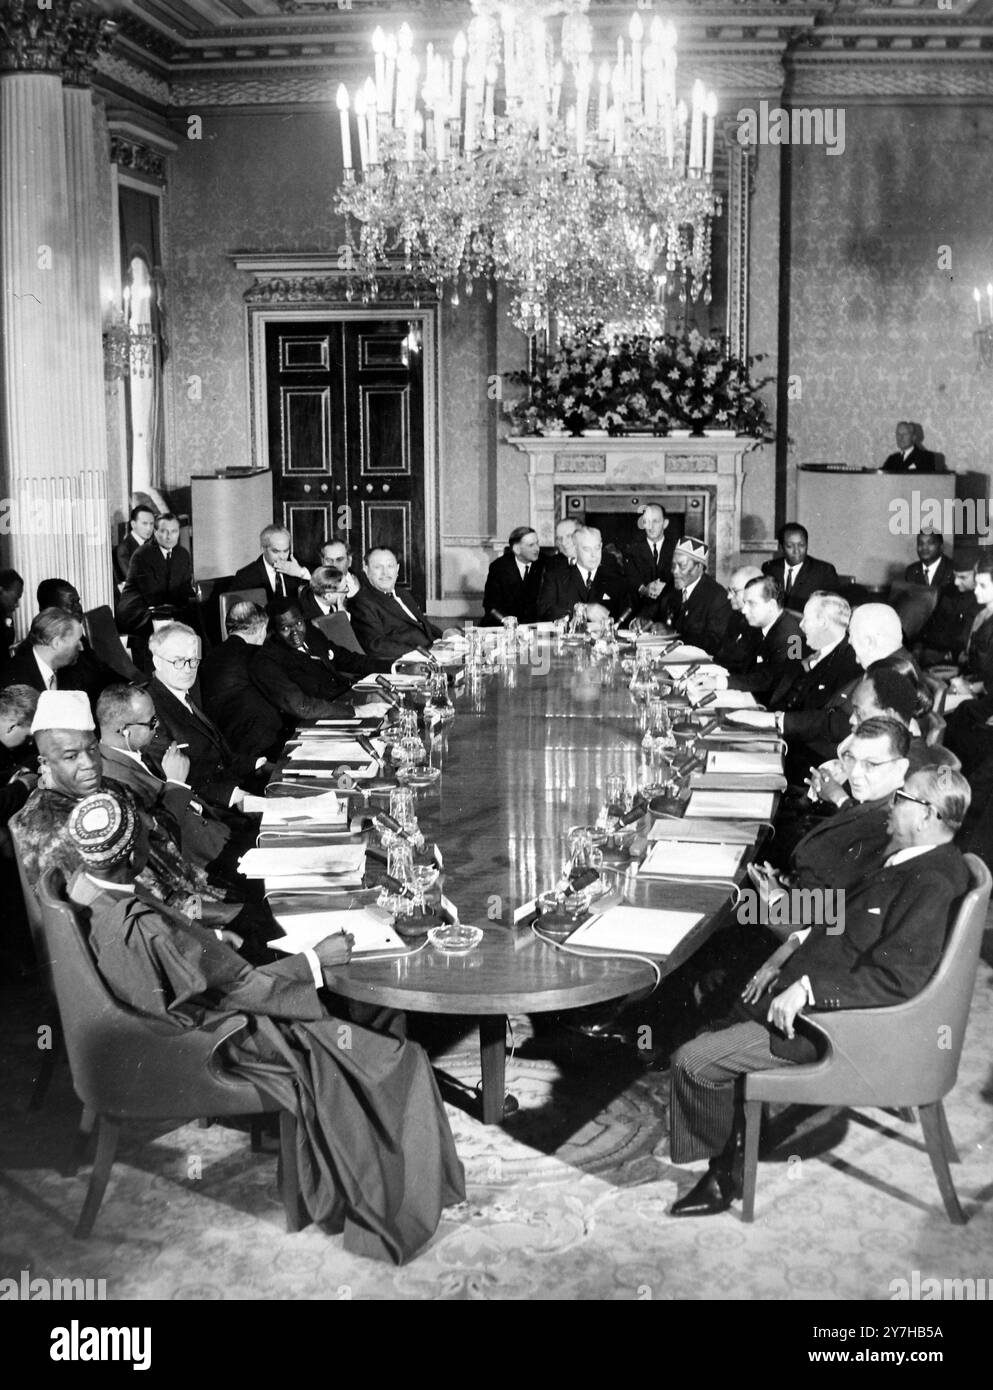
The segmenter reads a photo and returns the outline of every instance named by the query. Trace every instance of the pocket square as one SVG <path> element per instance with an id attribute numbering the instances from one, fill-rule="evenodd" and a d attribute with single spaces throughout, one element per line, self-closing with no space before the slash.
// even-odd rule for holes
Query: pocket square
<path id="1" fill-rule="evenodd" d="M 882 913 L 882 909 L 877 907 L 878 908 L 867 908 L 868 913 L 875 915 L 879 915 Z"/>

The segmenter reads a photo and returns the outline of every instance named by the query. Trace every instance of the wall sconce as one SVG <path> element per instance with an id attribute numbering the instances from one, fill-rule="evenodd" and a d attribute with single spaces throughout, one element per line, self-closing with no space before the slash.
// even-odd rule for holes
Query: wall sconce
<path id="1" fill-rule="evenodd" d="M 154 343 L 151 325 L 147 323 L 131 326 L 116 307 L 112 307 L 109 320 L 104 326 L 103 341 L 105 382 L 109 385 L 112 393 L 116 393 L 118 382 L 134 376 L 143 377 L 151 375 L 153 368 Z M 130 306 L 130 289 L 126 289 L 124 295 L 126 311 Z"/>
<path id="2" fill-rule="evenodd" d="M 973 297 L 976 308 L 978 326 L 973 335 L 976 343 L 979 368 L 993 368 L 993 282 L 989 282 L 986 287 L 986 293 L 989 309 L 989 321 L 984 324 L 982 306 L 982 296 L 978 287 L 973 289 Z"/>

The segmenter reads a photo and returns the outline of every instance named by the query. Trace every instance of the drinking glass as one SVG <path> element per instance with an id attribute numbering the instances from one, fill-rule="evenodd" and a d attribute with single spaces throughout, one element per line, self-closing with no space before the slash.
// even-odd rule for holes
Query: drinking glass
<path id="1" fill-rule="evenodd" d="M 416 829 L 418 824 L 415 809 L 415 802 L 414 793 L 411 788 L 403 786 L 397 786 L 390 789 L 389 813 L 401 826 L 405 830 L 411 831 Z"/>

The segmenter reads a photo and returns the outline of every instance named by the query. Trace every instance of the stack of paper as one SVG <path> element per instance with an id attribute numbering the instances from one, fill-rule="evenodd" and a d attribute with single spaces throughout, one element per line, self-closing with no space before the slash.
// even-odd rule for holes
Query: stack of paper
<path id="1" fill-rule="evenodd" d="M 774 797 L 772 792 L 707 790 L 699 789 L 692 791 L 684 812 L 684 818 L 705 817 L 721 819 L 756 819 L 769 822 L 773 811 Z"/>
<path id="2" fill-rule="evenodd" d="M 659 840 L 654 843 L 639 869 L 639 877 L 658 877 L 732 879 L 739 868 L 747 846 L 722 843 L 699 843 Z"/>
<path id="3" fill-rule="evenodd" d="M 781 752 L 746 751 L 742 752 L 712 751 L 708 753 L 706 771 L 710 773 L 759 774 L 777 774 L 782 772 L 783 758 Z"/>
<path id="4" fill-rule="evenodd" d="M 347 801 L 330 792 L 313 796 L 266 798 L 261 825 L 263 831 L 288 829 L 296 832 L 328 827 L 339 828 L 347 826 L 348 808 Z"/>
<path id="5" fill-rule="evenodd" d="M 429 674 L 426 669 L 424 674 L 406 673 L 392 673 L 385 677 L 389 684 L 399 690 L 417 689 L 422 686 Z M 370 675 L 355 684 L 352 689 L 358 691 L 375 691 L 383 694 L 374 675 Z"/>
<path id="6" fill-rule="evenodd" d="M 363 844 L 339 844 L 323 846 L 258 848 L 250 849 L 239 861 L 239 870 L 246 878 L 273 880 L 284 878 L 297 878 L 301 875 L 342 879 L 360 882 L 365 868 L 365 848 Z"/>
<path id="7" fill-rule="evenodd" d="M 669 955 L 688 933 L 702 920 L 703 914 L 640 908 L 619 904 L 589 919 L 568 937 L 569 945 L 623 953 L 627 952 L 662 957 Z"/>
<path id="8" fill-rule="evenodd" d="M 690 784 L 693 788 L 777 791 L 785 790 L 787 783 L 785 776 L 778 772 L 764 773 L 748 773 L 714 772 L 707 771 L 691 773 Z"/>
<path id="9" fill-rule="evenodd" d="M 749 691 L 724 690 L 715 692 L 716 700 L 706 707 L 709 709 L 758 709 L 759 707 L 754 695 Z"/>
<path id="10" fill-rule="evenodd" d="M 649 841 L 673 841 L 718 844 L 753 845 L 763 829 L 760 823 L 744 821 L 737 823 L 731 821 L 698 817 L 690 820 L 677 818 L 655 821 L 648 834 Z"/>
<path id="11" fill-rule="evenodd" d="M 320 731 L 302 735 L 302 742 L 289 753 L 289 761 L 318 761 L 338 763 L 363 763 L 369 760 L 369 753 L 354 739 L 328 737 Z"/>
<path id="12" fill-rule="evenodd" d="M 406 950 L 405 944 L 392 928 L 390 915 L 375 907 L 353 909 L 297 913 L 278 913 L 275 918 L 286 934 L 266 943 L 272 948 L 291 954 L 312 947 L 329 936 L 342 932 L 354 936 L 353 955 L 381 951 Z"/>

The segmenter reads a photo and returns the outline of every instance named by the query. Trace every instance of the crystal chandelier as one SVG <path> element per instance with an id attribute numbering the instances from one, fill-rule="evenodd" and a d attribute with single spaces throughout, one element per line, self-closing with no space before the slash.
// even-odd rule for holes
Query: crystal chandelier
<path id="1" fill-rule="evenodd" d="M 352 99 L 344 85 L 337 90 L 345 183 L 338 190 L 336 210 L 346 216 L 347 252 L 342 261 L 368 300 L 377 297 L 379 277 L 386 269 L 418 275 L 456 302 L 482 278 L 491 297 L 495 281 L 510 288 L 512 321 L 526 334 L 547 329 L 550 312 L 573 324 L 607 318 L 614 322 L 664 324 L 666 296 L 680 290 L 710 302 L 710 222 L 721 209 L 712 181 L 716 98 L 696 82 L 689 107 L 676 95 L 676 30 L 656 16 L 647 28 L 637 12 L 611 58 L 594 65 L 589 0 L 471 0 L 474 16 L 447 58 L 428 46 L 423 60 L 415 56 L 410 26 L 402 25 L 397 35 L 373 34 L 374 71 Z M 558 54 L 545 21 L 563 15 Z"/>

